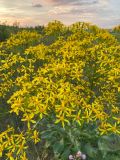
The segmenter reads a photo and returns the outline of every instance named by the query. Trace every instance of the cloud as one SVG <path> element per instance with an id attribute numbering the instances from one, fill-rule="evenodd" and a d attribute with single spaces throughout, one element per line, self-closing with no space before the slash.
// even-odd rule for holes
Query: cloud
<path id="1" fill-rule="evenodd" d="M 26 24 L 24 23 L 33 25 L 38 24 L 45 24 L 50 21 L 55 19 L 63 21 L 63 23 L 68 24 L 70 24 L 77 21 L 89 21 L 93 22 L 102 26 L 107 26 L 111 24 L 113 25 L 117 23 L 119 24 L 120 12 L 119 5 L 120 7 L 120 0 L 23 0 L 21 3 L 21 0 L 0 0 L 0 21 L 8 19 L 8 21 L 15 21 L 17 20 L 21 22 L 19 23 Z"/>
<path id="2" fill-rule="evenodd" d="M 94 15 L 92 14 L 98 15 L 100 14 L 102 16 L 106 16 L 107 14 L 110 15 L 110 8 L 108 7 L 109 5 L 109 0 L 67 0 L 69 1 L 65 0 L 62 0 L 61 2 L 64 4 L 62 4 L 56 5 L 52 7 L 49 11 L 50 14 L 52 15 L 56 14 L 54 15 L 61 15 L 59 14 L 63 15 L 67 14 L 68 16 L 68 14 L 76 16 L 77 15 L 81 14 L 86 13 L 90 15 Z M 48 0 L 46 1 L 53 2 L 60 2 L 60 1 L 60 0 Z M 69 4 L 66 4 L 67 3 Z"/>
<path id="3" fill-rule="evenodd" d="M 74 9 L 72 8 L 76 9 L 75 8 L 74 6 L 68 6 L 60 5 L 62 6 L 57 6 L 53 8 L 50 10 L 49 11 L 50 14 L 55 14 L 53 15 L 61 14 L 65 14 L 69 13 Z"/>
<path id="4" fill-rule="evenodd" d="M 74 2 L 74 0 L 45 0 L 49 3 L 60 4 L 67 4 L 71 2 Z M 79 0 L 75 0 L 77 1 Z"/>
<path id="5" fill-rule="evenodd" d="M 96 10 L 96 8 L 92 7 L 96 5 L 94 4 L 98 4 L 96 0 L 88 0 L 90 1 L 86 0 L 82 0 L 80 1 L 75 1 L 70 3 L 66 5 L 66 4 L 59 5 L 52 7 L 49 11 L 49 13 L 53 15 L 53 14 L 58 15 L 63 14 L 61 15 L 67 14 L 74 15 L 78 14 L 78 15 L 85 12 L 86 14 L 86 12 L 89 13 L 94 13 Z"/>
<path id="6" fill-rule="evenodd" d="M 43 7 L 41 4 L 33 4 L 32 7 L 40 8 Z"/>
<path id="7" fill-rule="evenodd" d="M 21 4 L 20 2 L 22 1 L 18 0 L 11 1 L 9 0 L 0 0 L 0 6 L 4 7 L 5 8 L 11 8 L 16 7 L 20 7 L 24 6 L 22 7 L 27 6 L 27 7 L 30 6 L 30 2 L 32 1 L 28 0 L 24 0 Z"/>
<path id="8" fill-rule="evenodd" d="M 93 5 L 98 3 L 98 0 L 88 0 L 90 1 L 86 0 L 82 0 L 80 1 L 75 2 L 77 1 L 75 1 L 70 4 L 74 5 L 78 5 L 76 6 L 81 5 Z"/>
<path id="9" fill-rule="evenodd" d="M 76 5 L 85 5 L 94 4 L 98 2 L 98 0 L 46 0 L 47 3 L 54 5 L 67 5 L 71 4 Z"/>

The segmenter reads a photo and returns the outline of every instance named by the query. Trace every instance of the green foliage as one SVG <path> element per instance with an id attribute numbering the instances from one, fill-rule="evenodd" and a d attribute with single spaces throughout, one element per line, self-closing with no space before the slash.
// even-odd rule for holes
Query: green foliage
<path id="1" fill-rule="evenodd" d="M 14 25 L 13 23 L 13 26 L 9 26 L 9 25 L 2 23 L 4 24 L 0 24 L 0 42 L 7 40 L 11 35 L 11 34 L 15 34 L 19 32 L 24 30 L 28 31 L 32 31 L 30 32 L 35 31 L 40 34 L 43 32 L 44 28 L 44 26 L 40 26 L 30 27 L 21 27 L 18 25 Z"/>
<path id="2" fill-rule="evenodd" d="M 102 160 L 106 160 L 110 159 L 111 160 L 120 158 L 119 149 L 120 151 L 120 136 L 114 135 L 109 135 L 103 136 L 101 137 L 97 135 L 92 131 L 88 130 L 87 133 L 85 128 L 79 128 L 79 125 L 78 125 L 74 123 L 73 126 L 74 127 L 69 126 L 65 129 L 60 126 L 57 126 L 53 124 L 52 125 L 48 125 L 45 131 L 41 132 L 41 136 L 44 142 L 45 139 L 43 150 L 48 151 L 46 150 L 51 150 L 51 154 L 54 155 L 55 159 L 63 160 L 67 159 L 70 154 L 75 155 L 79 150 L 86 154 L 89 159 L 90 160 L 97 160 L 95 159 Z"/>

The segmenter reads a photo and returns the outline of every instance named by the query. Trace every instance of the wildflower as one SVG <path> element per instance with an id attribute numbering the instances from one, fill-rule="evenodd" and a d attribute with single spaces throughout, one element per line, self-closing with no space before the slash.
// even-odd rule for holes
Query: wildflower
<path id="1" fill-rule="evenodd" d="M 82 154 L 81 150 L 80 152 L 79 150 L 76 155 L 76 158 L 80 158 Z"/>
<path id="2" fill-rule="evenodd" d="M 115 123 L 120 124 L 120 117 L 113 117 L 113 120 L 114 118 L 117 122 Z"/>
<path id="3" fill-rule="evenodd" d="M 108 131 L 110 131 L 116 134 L 120 134 L 120 130 L 118 128 L 117 123 L 113 124 L 115 125 L 110 125 L 108 129 Z"/>
<path id="4" fill-rule="evenodd" d="M 88 123 L 93 120 L 92 113 L 92 112 L 93 111 L 89 110 L 86 109 L 83 117 L 87 122 Z"/>
<path id="5" fill-rule="evenodd" d="M 86 155 L 84 154 L 82 154 L 81 157 L 82 160 L 86 160 Z"/>
<path id="6" fill-rule="evenodd" d="M 65 123 L 65 122 L 69 123 L 70 122 L 66 119 L 65 118 L 64 114 L 60 115 L 57 115 L 57 117 L 58 119 L 54 122 L 57 123 L 61 122 L 64 129 Z"/>
<path id="7" fill-rule="evenodd" d="M 21 160 L 28 160 L 26 156 L 26 153 L 24 151 L 23 155 L 20 156 Z"/>
<path id="8" fill-rule="evenodd" d="M 37 123 L 35 122 L 37 121 L 33 120 L 34 114 L 32 113 L 29 114 L 25 113 L 24 116 L 25 117 L 20 120 L 23 121 L 27 121 L 27 125 L 29 130 L 30 128 L 30 122 L 33 123 Z"/>
<path id="9" fill-rule="evenodd" d="M 19 146 L 17 153 L 18 154 L 24 150 L 28 148 L 28 146 L 26 146 L 26 140 L 24 140 L 18 144 L 18 148 Z"/>
<path id="10" fill-rule="evenodd" d="M 2 157 L 3 152 L 4 148 L 4 147 L 5 146 L 0 144 L 0 157 Z"/>
<path id="11" fill-rule="evenodd" d="M 12 152 L 8 152 L 7 154 L 6 152 L 6 156 L 11 160 L 14 160 L 13 153 Z"/>
<path id="12" fill-rule="evenodd" d="M 100 126 L 98 127 L 98 131 L 99 130 L 101 135 L 106 134 L 107 134 L 109 130 L 110 124 L 106 122 L 102 122 Z"/>
<path id="13" fill-rule="evenodd" d="M 69 155 L 69 160 L 74 160 L 74 159 L 73 155 Z"/>
<path id="14" fill-rule="evenodd" d="M 112 113 L 116 113 L 116 114 L 120 112 L 120 109 L 118 107 L 112 106 Z"/>
<path id="15" fill-rule="evenodd" d="M 74 117 L 73 121 L 79 122 L 78 123 L 81 127 L 81 124 L 83 120 L 81 116 L 81 110 L 79 110 L 78 114 L 77 114 L 72 117 Z"/>
<path id="16" fill-rule="evenodd" d="M 39 137 L 38 136 L 38 132 L 35 130 L 32 137 L 30 138 L 34 139 L 35 144 L 40 141 Z"/>

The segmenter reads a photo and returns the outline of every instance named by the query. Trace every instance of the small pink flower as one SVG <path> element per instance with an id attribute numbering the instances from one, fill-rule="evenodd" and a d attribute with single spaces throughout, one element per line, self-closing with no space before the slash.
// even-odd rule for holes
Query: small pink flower
<path id="1" fill-rule="evenodd" d="M 84 154 L 81 155 L 82 160 L 86 160 L 86 155 Z"/>
<path id="2" fill-rule="evenodd" d="M 73 155 L 69 155 L 69 160 L 74 160 L 74 159 Z"/>
<path id="3" fill-rule="evenodd" d="M 76 155 L 76 158 L 80 158 L 82 154 L 81 151 L 78 151 Z"/>

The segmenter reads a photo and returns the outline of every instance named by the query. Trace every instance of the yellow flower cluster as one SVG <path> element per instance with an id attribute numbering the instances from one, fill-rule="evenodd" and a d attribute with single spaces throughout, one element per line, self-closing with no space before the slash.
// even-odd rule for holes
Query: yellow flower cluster
<path id="1" fill-rule="evenodd" d="M 66 28 L 66 37 L 59 34 L 59 38 L 47 46 L 44 43 L 38 44 L 41 36 L 35 33 L 24 31 L 12 36 L 7 41 L 2 44 L 2 48 L 8 47 L 0 52 L 1 59 L 0 71 L 1 79 L 0 92 L 0 96 L 5 98 L 9 106 L 9 110 L 10 114 L 16 113 L 16 116 L 20 116 L 21 122 L 26 125 L 25 127 L 26 133 L 15 134 L 13 128 L 9 128 L 5 131 L 1 132 L 0 137 L 0 154 L 2 158 L 3 150 L 7 150 L 6 156 L 11 160 L 17 159 L 26 160 L 26 154 L 25 150 L 27 149 L 27 139 L 33 139 L 35 143 L 39 142 L 39 135 L 36 129 L 34 129 L 38 121 L 41 121 L 46 118 L 53 117 L 52 121 L 57 125 L 61 124 L 64 128 L 69 125 L 77 123 L 81 126 L 93 125 L 97 133 L 102 135 L 111 133 L 120 134 L 120 78 L 120 46 L 116 39 L 109 33 L 105 30 L 90 26 L 89 24 L 79 23 Z M 56 21 L 57 26 L 51 26 L 52 24 L 45 29 L 46 34 L 49 30 L 48 35 L 55 31 L 60 30 Z M 22 51 L 18 48 L 18 52 L 14 51 L 14 47 L 25 44 L 30 44 Z M 13 50 L 13 52 L 7 55 L 7 52 L 9 48 Z M 30 45 L 34 40 L 37 41 L 35 46 Z M 43 35 L 43 40 L 47 37 Z M 16 152 L 17 157 L 14 156 Z M 69 32 L 67 37 L 68 30 Z"/>
<path id="2" fill-rule="evenodd" d="M 7 130 L 1 133 L 0 136 L 0 157 L 5 156 L 6 156 L 7 159 L 14 160 L 28 160 L 27 158 L 26 151 L 28 147 L 27 142 L 30 138 L 33 139 L 33 140 L 35 144 L 41 140 L 37 137 L 39 136 L 37 130 L 35 130 L 30 133 L 29 131 L 29 133 L 25 132 L 27 133 L 19 132 L 21 133 L 16 133 L 14 128 L 9 126 L 8 126 Z M 4 150 L 6 151 L 4 154 Z"/>
<path id="3" fill-rule="evenodd" d="M 41 35 L 36 32 L 32 32 L 24 30 L 20 32 L 14 35 L 15 34 L 11 35 L 11 37 L 6 41 L 6 45 L 7 49 L 11 49 L 11 48 L 23 45 L 27 45 L 27 44 L 31 45 L 35 42 L 38 41 L 38 43 L 41 37 Z"/>
<path id="4" fill-rule="evenodd" d="M 0 156 L 1 158 L 4 153 L 3 151 L 6 150 L 6 154 L 5 152 L 7 159 L 14 160 L 18 160 L 18 158 L 16 157 L 14 157 L 15 152 L 18 156 L 19 158 L 20 156 L 20 160 L 27 160 L 25 151 L 27 148 L 26 140 L 22 132 L 19 134 L 15 134 L 15 132 L 14 128 L 10 127 L 8 127 L 8 129 L 0 134 Z"/>

